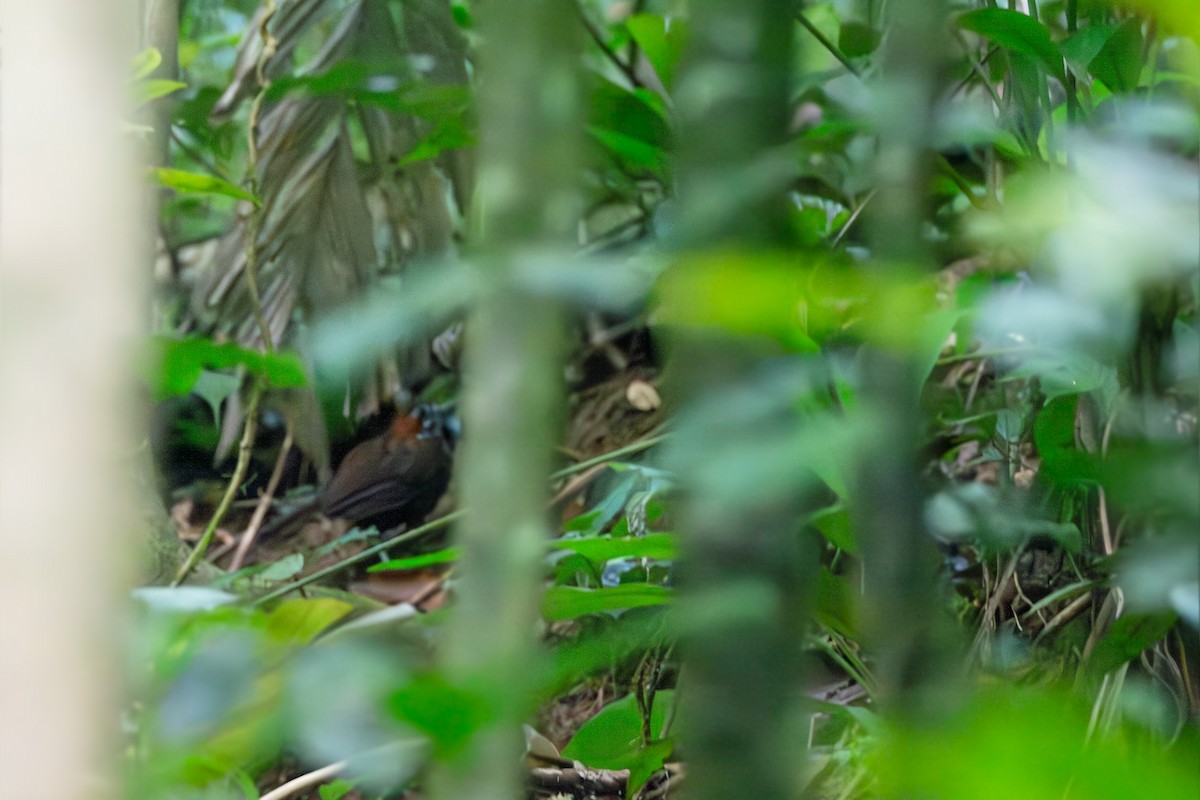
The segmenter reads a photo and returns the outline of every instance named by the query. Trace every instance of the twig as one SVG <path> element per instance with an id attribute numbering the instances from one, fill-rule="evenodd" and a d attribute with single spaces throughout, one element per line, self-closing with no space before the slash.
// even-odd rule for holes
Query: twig
<path id="1" fill-rule="evenodd" d="M 671 434 L 663 433 L 639 441 L 614 451 L 589 459 L 559 470 L 549 476 L 549 480 L 557 480 L 583 471 L 598 464 L 603 464 L 634 453 L 640 452 L 656 445 L 667 439 Z"/>
<path id="2" fill-rule="evenodd" d="M 348 766 L 348 761 L 339 761 L 297 777 L 261 796 L 259 800 L 284 800 L 317 785 L 327 782 L 341 774 Z"/>
<path id="3" fill-rule="evenodd" d="M 802 10 L 797 10 L 795 16 L 802 26 L 832 55 L 852 74 L 857 77 L 862 78 L 862 73 L 837 46 L 833 43 L 805 16 Z"/>
<path id="4" fill-rule="evenodd" d="M 286 435 L 274 468 L 264 492 L 261 496 L 249 523 L 242 535 L 238 544 L 236 553 L 229 567 L 229 572 L 236 572 L 242 565 L 259 531 L 280 482 L 287 456 L 292 448 L 293 440 L 292 428 L 289 423 Z"/>
<path id="5" fill-rule="evenodd" d="M 587 15 L 586 11 L 577 0 L 574 6 L 583 26 L 591 38 L 610 62 L 614 64 L 630 83 L 633 88 L 641 87 L 642 83 L 638 77 L 632 64 L 626 62 L 618 56 L 604 40 L 602 33 L 598 30 Z"/>
<path id="6" fill-rule="evenodd" d="M 266 0 L 264 16 L 260 22 L 259 32 L 263 45 L 256 68 L 256 75 L 260 88 L 251 105 L 247 129 L 248 157 L 246 180 L 252 195 L 258 197 L 259 189 L 257 175 L 259 152 L 256 138 L 261 110 L 270 83 L 265 74 L 266 63 L 274 55 L 277 44 L 267 27 L 277 9 L 274 0 Z M 274 344 L 267 319 L 264 312 L 257 278 L 258 256 L 258 237 L 260 230 L 262 212 L 260 206 L 256 204 L 247 221 L 247 229 L 245 273 L 253 308 L 263 341 L 263 349 L 268 355 L 274 351 Z"/>
<path id="7" fill-rule="evenodd" d="M 214 536 L 216 530 L 232 503 L 233 499 L 247 472 L 257 428 L 257 412 L 265 387 L 264 381 L 257 376 L 252 379 L 243 436 L 239 448 L 237 464 L 226 489 L 225 493 L 199 541 L 177 573 L 171 585 L 179 586 L 204 555 Z"/>
<path id="8" fill-rule="evenodd" d="M 391 547 L 418 539 L 428 533 L 445 527 L 462 518 L 465 512 L 460 509 L 416 528 L 380 542 L 331 566 L 296 580 L 249 601 L 250 606 L 260 605 L 288 594 L 294 591 L 338 572 L 347 567 L 369 559 Z"/>

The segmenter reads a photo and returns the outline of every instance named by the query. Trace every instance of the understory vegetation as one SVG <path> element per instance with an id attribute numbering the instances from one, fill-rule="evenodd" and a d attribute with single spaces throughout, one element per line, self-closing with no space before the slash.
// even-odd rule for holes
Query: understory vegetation
<path id="1" fill-rule="evenodd" d="M 1200 796 L 1200 317 L 1200 18 L 1190 0 L 833 0 L 182 0 L 132 66 L 157 202 L 154 325 L 144 356 L 159 523 L 134 600 L 122 753 L 128 796 L 151 798 L 945 798 L 1183 798 Z M 346 454 L 413 410 L 437 417 L 455 476 L 427 520 L 388 530 L 341 513 L 276 523 L 355 467 Z"/>

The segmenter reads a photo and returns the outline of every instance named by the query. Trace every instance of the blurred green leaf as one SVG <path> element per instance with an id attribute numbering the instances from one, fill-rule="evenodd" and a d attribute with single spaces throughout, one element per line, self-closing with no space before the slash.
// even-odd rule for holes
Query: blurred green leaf
<path id="1" fill-rule="evenodd" d="M 608 588 L 592 589 L 563 586 L 549 587 L 542 597 L 542 616 L 551 621 L 570 619 L 587 614 L 614 611 L 670 603 L 674 597 L 673 591 L 665 587 L 648 584 L 626 584 Z"/>
<path id="2" fill-rule="evenodd" d="M 678 17 L 666 18 L 655 14 L 643 13 L 632 16 L 624 22 L 634 40 L 645 54 L 663 84 L 670 91 L 674 85 L 676 72 L 688 35 L 686 20 Z"/>
<path id="3" fill-rule="evenodd" d="M 815 592 L 816 609 L 815 613 L 818 620 L 833 630 L 851 637 L 857 636 L 859 631 L 855 611 L 858 605 L 859 593 L 852 582 L 842 575 L 834 575 L 826 568 L 822 566 Z"/>
<path id="4" fill-rule="evenodd" d="M 246 349 L 232 343 L 217 343 L 210 339 L 198 337 L 180 339 L 158 336 L 152 338 L 150 344 L 150 356 L 144 367 L 144 377 L 158 399 L 183 395 L 192 391 L 206 368 L 219 369 L 242 367 L 266 380 L 275 388 L 296 388 L 307 384 L 306 372 L 298 354 L 282 351 L 269 355 Z"/>
<path id="5" fill-rule="evenodd" d="M 1065 73 L 1062 56 L 1053 41 L 1047 28 L 1031 16 L 1014 10 L 998 8 L 984 8 L 968 12 L 958 17 L 957 21 L 960 28 L 977 33 L 1014 52 L 1032 58 L 1051 75 L 1065 82 Z"/>
<path id="6" fill-rule="evenodd" d="M 591 560 L 603 562 L 618 558 L 646 558 L 660 560 L 671 560 L 677 557 L 677 537 L 670 533 L 652 533 L 642 537 L 624 537 L 618 538 L 599 536 L 590 538 L 558 539 L 550 545 L 557 549 L 573 550 Z"/>
<path id="7" fill-rule="evenodd" d="M 879 31 L 866 24 L 857 22 L 846 22 L 841 25 L 838 41 L 838 47 L 847 58 L 857 58 L 869 55 L 879 46 L 882 37 Z"/>
<path id="8" fill-rule="evenodd" d="M 654 770 L 662 767 L 662 758 L 670 754 L 670 745 L 661 740 L 665 723 L 675 702 L 675 693 L 671 689 L 655 692 L 651 709 L 649 729 L 654 740 L 648 743 L 642 741 L 643 721 L 635 698 L 632 694 L 611 703 L 582 725 L 562 751 L 564 757 L 579 761 L 589 767 L 616 770 L 630 768 L 641 762 L 648 748 L 659 761 Z"/>
<path id="9" fill-rule="evenodd" d="M 1089 64 L 1089 70 L 1115 94 L 1121 94 L 1133 91 L 1137 86 L 1142 68 L 1143 54 L 1142 20 L 1130 17 L 1117 27 L 1096 56 Z"/>
<path id="10" fill-rule="evenodd" d="M 168 168 L 155 168 L 154 174 L 158 183 L 162 186 L 180 192 L 192 194 L 226 196 L 249 201 L 257 206 L 261 206 L 261 201 L 252 194 L 217 177 Z"/>
<path id="11" fill-rule="evenodd" d="M 1178 619 L 1174 613 L 1152 615 L 1127 614 L 1114 621 L 1109 630 L 1096 646 L 1085 666 L 1090 675 L 1099 677 L 1129 662 L 1163 638 Z"/>
<path id="12" fill-rule="evenodd" d="M 859 551 L 858 545 L 848 511 L 844 504 L 839 503 L 814 513 L 810 519 L 811 524 L 815 527 L 830 544 L 852 555 L 857 555 Z"/>
<path id="13" fill-rule="evenodd" d="M 389 698 L 389 707 L 395 716 L 430 737 L 440 758 L 450 758 L 461 752 L 475 733 L 496 717 L 495 703 L 483 692 L 455 685 L 436 673 L 425 673 L 415 677 L 410 683 Z"/>
<path id="14" fill-rule="evenodd" d="M 132 79 L 136 81 L 146 77 L 159 67 L 162 61 L 161 53 L 157 48 L 149 47 L 135 55 L 132 61 Z"/>
<path id="15" fill-rule="evenodd" d="M 1090 72 L 1091 64 L 1112 37 L 1116 29 L 1116 25 L 1094 24 L 1083 27 L 1060 42 L 1058 46 L 1069 67 L 1079 78 L 1085 78 Z"/>
<path id="16" fill-rule="evenodd" d="M 355 789 L 356 783 L 340 779 L 335 780 L 317 788 L 320 796 L 320 800 L 339 800 Z"/>
<path id="17" fill-rule="evenodd" d="M 957 800 L 1061 800 L 1065 796 L 1101 800 L 1143 800 L 1148 792 L 1158 797 L 1187 798 L 1200 796 L 1200 776 L 1195 767 L 1195 750 L 1188 746 L 1176 752 L 1133 746 L 1121 736 L 1088 738 L 1089 710 L 1068 696 L 1013 687 L 994 687 L 959 705 L 952 717 L 934 724 L 892 729 L 873 760 L 880 779 L 878 790 L 883 797 L 953 798 Z"/>
<path id="18" fill-rule="evenodd" d="M 315 637 L 348 614 L 352 609 L 351 605 L 345 602 L 329 598 L 296 598 L 283 601 L 268 614 L 266 630 L 268 637 L 277 642 L 295 645 L 304 645 L 312 641 Z"/>
<path id="19" fill-rule="evenodd" d="M 160 98 L 174 93 L 187 87 L 187 84 L 178 81 L 162 79 L 153 79 L 137 82 L 133 89 L 135 107 L 140 107 Z"/>
<path id="20" fill-rule="evenodd" d="M 453 562 L 460 558 L 462 551 L 458 548 L 446 548 L 435 552 L 398 559 L 394 559 L 373 565 L 368 568 L 368 572 L 400 571 L 418 569 L 424 567 Z"/>

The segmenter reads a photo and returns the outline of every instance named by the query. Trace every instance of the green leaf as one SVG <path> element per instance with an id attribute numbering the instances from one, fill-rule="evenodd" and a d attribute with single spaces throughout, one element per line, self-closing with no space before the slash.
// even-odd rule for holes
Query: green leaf
<path id="1" fill-rule="evenodd" d="M 340 800 L 355 788 L 356 783 L 340 779 L 337 779 L 329 783 L 320 786 L 318 790 L 321 800 Z"/>
<path id="2" fill-rule="evenodd" d="M 852 637 L 857 636 L 859 629 L 856 622 L 854 613 L 857 603 L 858 593 L 853 583 L 844 576 L 832 574 L 827 568 L 822 567 L 816 589 L 816 618 L 831 629 Z"/>
<path id="3" fill-rule="evenodd" d="M 185 88 L 188 84 L 177 81 L 164 79 L 152 79 L 138 82 L 133 87 L 135 107 L 139 107 Z"/>
<path id="4" fill-rule="evenodd" d="M 572 550 L 593 561 L 604 562 L 618 558 L 646 558 L 660 560 L 671 560 L 677 557 L 677 537 L 671 533 L 654 533 L 641 537 L 626 537 L 616 538 L 600 536 L 588 538 L 560 539 L 553 542 L 551 546 L 557 549 Z"/>
<path id="5" fill-rule="evenodd" d="M 227 196 L 252 202 L 257 206 L 261 206 L 261 201 L 254 195 L 217 177 L 168 168 L 158 168 L 153 171 L 159 185 L 182 193 Z"/>
<path id="6" fill-rule="evenodd" d="M 1075 417 L 1079 395 L 1065 395 L 1050 401 L 1039 411 L 1034 421 L 1034 441 L 1042 461 L 1039 474 L 1056 483 L 1069 485 L 1095 480 L 1096 470 L 1089 455 L 1075 448 Z"/>
<path id="7" fill-rule="evenodd" d="M 1129 93 L 1137 87 L 1142 67 L 1143 39 L 1141 30 L 1142 20 L 1138 18 L 1130 18 L 1116 28 L 1089 66 L 1091 73 L 1102 82 L 1115 94 Z"/>
<path id="8" fill-rule="evenodd" d="M 621 161 L 634 168 L 650 170 L 660 174 L 664 172 L 667 164 L 667 155 L 662 148 L 623 133 L 607 130 L 593 126 L 588 128 L 588 134 Z"/>
<path id="9" fill-rule="evenodd" d="M 838 41 L 838 47 L 847 58 L 856 58 L 866 56 L 873 52 L 878 46 L 882 38 L 879 31 L 866 24 L 854 22 L 848 22 L 841 25 Z"/>
<path id="10" fill-rule="evenodd" d="M 304 555 L 300 553 L 294 553 L 268 565 L 257 577 L 265 581 L 280 582 L 293 577 L 303 569 L 305 560 Z"/>
<path id="11" fill-rule="evenodd" d="M 1098 643 L 1086 665 L 1087 670 L 1096 677 L 1100 677 L 1135 658 L 1166 635 L 1177 619 L 1175 613 L 1151 614 L 1128 614 L 1117 619 L 1103 639 Z"/>
<path id="12" fill-rule="evenodd" d="M 369 568 L 367 572 L 400 571 L 418 569 L 423 567 L 456 561 L 461 555 L 461 548 L 447 548 L 435 552 L 406 558 L 389 560 L 375 565 Z"/>
<path id="13" fill-rule="evenodd" d="M 153 337 L 149 344 L 149 357 L 144 365 L 144 376 L 158 399 L 188 394 L 194 389 L 206 368 L 223 369 L 241 366 L 266 380 L 275 388 L 293 388 L 307 385 L 307 378 L 303 363 L 295 352 L 280 351 L 267 355 L 240 347 L 232 343 L 217 343 L 208 338 L 195 337 L 180 339 Z"/>
<path id="14" fill-rule="evenodd" d="M 673 600 L 674 592 L 666 587 L 646 584 L 629 584 L 601 589 L 590 589 L 562 586 L 551 587 L 544 593 L 542 601 L 542 614 L 547 620 L 554 621 L 570 619 L 587 614 L 667 604 Z"/>
<path id="15" fill-rule="evenodd" d="M 859 551 L 858 545 L 847 509 L 843 504 L 839 503 L 816 512 L 810 518 L 810 522 L 830 544 L 852 555 L 857 555 Z"/>
<path id="16" fill-rule="evenodd" d="M 669 90 L 673 87 L 677 69 L 688 35 L 686 23 L 681 18 L 675 17 L 668 19 L 655 14 L 643 13 L 631 17 L 625 21 L 627 30 L 645 54 L 664 86 Z"/>
<path id="17" fill-rule="evenodd" d="M 396 717 L 428 735 L 434 743 L 435 753 L 441 758 L 451 757 L 461 752 L 476 732 L 496 717 L 497 710 L 488 693 L 453 684 L 438 674 L 427 673 L 416 677 L 407 685 L 389 698 L 389 709 Z"/>
<path id="18" fill-rule="evenodd" d="M 983 8 L 963 14 L 958 19 L 959 28 L 985 36 L 997 44 L 1013 52 L 1033 59 L 1052 75 L 1065 82 L 1066 76 L 1061 53 L 1053 41 L 1047 28 L 1032 17 L 1014 10 L 995 8 Z"/>
<path id="19" fill-rule="evenodd" d="M 673 749 L 670 740 L 662 738 L 666 733 L 663 729 L 676 700 L 674 690 L 664 690 L 655 693 L 651 708 L 649 729 L 653 740 L 647 743 L 642 741 L 643 730 L 641 714 L 635 696 L 629 695 L 608 705 L 583 725 L 562 751 L 564 757 L 579 761 L 589 767 L 616 770 L 630 768 L 631 773 L 627 796 L 633 797 L 640 785 L 634 787 L 635 769 L 641 784 L 661 767 Z"/>
<path id="20" fill-rule="evenodd" d="M 1084 77 L 1089 73 L 1092 62 L 1105 46 L 1116 30 L 1116 25 L 1097 24 L 1085 26 L 1059 43 L 1059 48 L 1068 65 L 1077 76 Z"/>
<path id="21" fill-rule="evenodd" d="M 353 610 L 351 605 L 343 601 L 330 598 L 296 598 L 284 601 L 268 614 L 266 632 L 269 637 L 278 642 L 297 645 L 304 645 L 310 642 L 319 634 Z"/>
<path id="22" fill-rule="evenodd" d="M 132 79 L 136 81 L 140 80 L 146 77 L 156 69 L 161 64 L 162 60 L 160 51 L 156 48 L 152 47 L 148 47 L 135 55 L 132 61 Z"/>

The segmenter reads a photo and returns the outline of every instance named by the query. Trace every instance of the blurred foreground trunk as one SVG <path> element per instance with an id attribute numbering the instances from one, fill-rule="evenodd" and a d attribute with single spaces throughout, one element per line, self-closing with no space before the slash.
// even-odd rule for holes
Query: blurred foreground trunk
<path id="1" fill-rule="evenodd" d="M 917 454 L 923 434 L 918 404 L 921 376 L 901 341 L 892 349 L 876 346 L 863 352 L 864 400 L 881 421 L 881 438 L 862 463 L 855 506 L 862 539 L 865 594 L 864 643 L 874 657 L 883 705 L 903 715 L 919 713 L 946 701 L 951 687 L 947 682 L 954 654 L 945 646 L 950 634 L 937 579 L 939 559 L 923 525 L 921 480 Z M 876 162 L 879 190 L 868 216 L 875 268 L 906 273 L 933 270 L 932 255 L 924 230 L 926 210 L 923 206 L 931 173 L 935 105 L 946 46 L 947 11 L 938 0 L 896 0 L 889 5 L 881 76 L 875 86 L 874 115 L 880 138 Z"/>
<path id="2" fill-rule="evenodd" d="M 0 70 L 3 121 L 0 201 L 3 272 L 0 296 L 0 559 L 4 572 L 0 590 L 6 620 L 0 628 L 0 708 L 5 709 L 0 738 L 0 762 L 7 796 L 70 799 L 119 795 L 110 762 L 117 754 L 116 647 L 119 641 L 118 600 L 134 516 L 130 511 L 136 442 L 132 427 L 129 358 L 141 315 L 138 305 L 135 185 L 140 177 L 131 166 L 132 137 L 121 129 L 133 116 L 124 110 L 133 18 L 124 5 L 47 2 L 5 4 L 3 65 Z"/>
<path id="3" fill-rule="evenodd" d="M 457 458 L 465 516 L 457 534 L 464 551 L 456 606 L 443 651 L 446 676 L 457 686 L 486 693 L 491 713 L 460 758 L 441 767 L 430 787 L 434 798 L 513 798 L 521 795 L 521 724 L 532 707 L 535 672 L 535 627 L 547 528 L 547 480 L 563 407 L 562 366 L 563 350 L 562 311 L 554 298 L 536 294 L 519 277 L 522 260 L 553 247 L 565 260 L 573 245 L 573 230 L 579 211 L 575 188 L 578 139 L 582 129 L 576 71 L 575 19 L 570 4 L 548 0 L 515 0 L 481 7 L 480 160 L 473 254 L 487 292 L 466 324 L 463 424 L 465 440 Z"/>
<path id="4" fill-rule="evenodd" d="M 788 411 L 791 397 L 760 395 L 774 409 L 761 414 L 738 402 L 763 387 L 758 382 L 782 353 L 776 344 L 709 328 L 679 330 L 669 361 L 682 408 L 673 461 L 688 492 L 682 520 L 680 580 L 682 726 L 679 733 L 688 771 L 688 797 L 721 800 L 743 797 L 770 800 L 797 797 L 802 767 L 795 758 L 801 681 L 800 664 L 814 557 L 808 555 L 798 522 L 807 497 L 797 486 L 776 491 L 738 490 L 756 482 L 750 475 L 730 472 L 773 468 L 769 463 L 746 464 L 746 458 L 771 450 L 772 439 L 796 423 Z M 787 175 L 772 162 L 786 138 L 794 38 L 792 4 L 775 0 L 716 0 L 691 6 L 692 49 L 676 92 L 681 128 L 679 270 L 684 281 L 705 281 L 695 270 L 715 257 L 749 270 L 759 256 L 787 246 L 782 188 L 770 176 Z"/>

